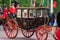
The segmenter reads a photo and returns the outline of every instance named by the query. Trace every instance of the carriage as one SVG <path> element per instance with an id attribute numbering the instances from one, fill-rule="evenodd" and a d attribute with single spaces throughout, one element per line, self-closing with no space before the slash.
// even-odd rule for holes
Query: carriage
<path id="1" fill-rule="evenodd" d="M 42 40 L 42 39 L 39 39 L 40 38 L 39 36 L 40 36 L 40 34 L 41 34 L 42 37 L 43 38 L 43 40 L 45 40 L 47 38 L 47 34 L 45 32 L 47 32 L 42 30 L 43 33 L 45 33 L 45 38 L 43 38 L 43 36 L 42 36 L 43 34 L 41 34 L 41 32 L 39 31 L 40 29 L 44 29 L 44 27 L 43 27 L 44 25 L 47 25 L 49 23 L 49 16 L 48 15 L 49 15 L 49 8 L 48 7 L 34 7 L 33 9 L 32 7 L 20 7 L 20 8 L 17 8 L 17 16 L 15 20 L 13 18 L 7 17 L 7 19 L 6 22 L 4 23 L 4 30 L 6 34 L 9 38 L 12 38 L 12 39 L 15 38 L 17 35 L 18 34 L 18 28 L 21 28 L 21 30 L 23 35 L 28 38 L 30 38 L 34 34 L 34 32 L 36 32 L 36 36 L 37 36 L 38 40 Z M 47 27 L 49 29 L 52 30 L 49 27 Z M 43 26 L 42 26 L 43 25 Z M 40 32 L 40 33 L 39 33 Z M 39 37 L 39 38 L 38 37 Z"/>
<path id="2" fill-rule="evenodd" d="M 53 28 L 49 26 L 49 23 L 51 19 L 49 17 L 50 11 L 49 7 L 20 7 L 18 8 L 17 9 L 17 13 L 16 11 L 17 15 L 16 13 L 17 17 L 15 19 L 10 17 L 10 16 L 9 14 L 5 20 L 3 20 L 0 15 L 0 19 L 2 19 L 0 21 L 2 21 L 3 27 L 5 32 L 8 37 L 12 39 L 16 37 L 18 33 L 18 29 L 20 28 L 22 32 L 22 33 L 25 37 L 30 38 L 34 33 L 35 31 L 37 39 L 40 40 L 46 40 L 48 36 L 48 31 L 49 33 L 52 29 Z M 54 20 L 53 17 L 52 20 Z"/>
<path id="3" fill-rule="evenodd" d="M 17 17 L 15 19 L 9 16 L 11 15 L 9 13 L 5 19 L 2 19 L 1 14 L 0 17 L 0 23 L 1 21 L 5 32 L 8 37 L 12 39 L 16 37 L 18 33 L 18 28 L 21 28 L 22 33 L 25 37 L 30 38 L 34 33 L 35 31 L 37 39 L 40 40 L 46 40 L 48 36 L 47 34 L 49 33 L 45 30 L 47 29 L 49 31 L 53 30 L 51 29 L 52 28 L 48 26 L 49 20 L 49 8 L 47 7 L 32 7 L 34 8 L 30 7 L 19 7 L 21 8 L 17 8 L 17 12 L 15 13 L 17 13 Z"/>
<path id="4" fill-rule="evenodd" d="M 2 21 L 3 27 L 5 32 L 8 37 L 9 38 L 14 39 L 18 34 L 18 29 L 20 28 L 22 32 L 22 34 L 27 38 L 31 38 L 29 37 L 33 36 L 34 32 L 36 33 L 36 36 L 38 40 L 46 40 L 48 36 L 48 31 L 49 33 L 52 29 L 51 25 L 50 27 L 49 24 L 50 20 L 54 20 L 54 18 L 50 19 L 52 18 L 49 18 L 49 8 L 47 7 L 32 7 L 34 8 L 30 7 L 19 7 L 21 8 L 17 8 L 17 12 L 15 13 L 17 13 L 17 17 L 15 19 L 10 17 L 9 13 L 7 17 L 5 18 L 7 19 L 2 19 L 1 16 L 0 17 L 1 20 L 0 21 Z M 54 36 L 54 38 L 55 38 L 55 37 Z"/>

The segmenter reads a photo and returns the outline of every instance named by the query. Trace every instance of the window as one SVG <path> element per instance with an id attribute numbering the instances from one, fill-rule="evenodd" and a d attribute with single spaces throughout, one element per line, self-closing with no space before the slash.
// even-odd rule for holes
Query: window
<path id="1" fill-rule="evenodd" d="M 33 18 L 34 17 L 33 13 L 34 14 L 33 10 L 29 10 L 29 18 Z"/>
<path id="2" fill-rule="evenodd" d="M 41 15 L 41 10 L 37 10 L 37 17 L 40 17 Z"/>

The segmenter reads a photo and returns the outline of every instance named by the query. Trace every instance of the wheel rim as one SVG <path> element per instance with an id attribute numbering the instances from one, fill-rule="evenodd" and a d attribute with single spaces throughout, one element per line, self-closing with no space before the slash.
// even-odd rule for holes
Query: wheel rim
<path id="1" fill-rule="evenodd" d="M 34 33 L 34 31 L 29 31 L 22 29 L 22 33 L 25 37 L 30 38 Z"/>
<path id="2" fill-rule="evenodd" d="M 13 22 L 15 22 L 15 25 L 13 29 L 11 29 L 7 23 L 7 21 L 4 25 L 4 30 L 6 34 L 8 37 L 9 38 L 13 39 L 14 38 L 17 36 L 18 32 L 18 26 L 16 25 L 17 23 L 14 19 Z"/>
<path id="3" fill-rule="evenodd" d="M 44 26 L 39 26 L 36 31 L 36 36 L 38 40 L 46 40 L 47 39 L 47 35 L 46 30 L 42 27 Z"/>

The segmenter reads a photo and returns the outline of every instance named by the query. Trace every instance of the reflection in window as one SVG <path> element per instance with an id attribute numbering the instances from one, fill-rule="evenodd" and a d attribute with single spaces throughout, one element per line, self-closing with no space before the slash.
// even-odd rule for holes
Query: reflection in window
<path id="1" fill-rule="evenodd" d="M 30 13 L 30 16 L 33 17 L 33 13 Z"/>
<path id="2" fill-rule="evenodd" d="M 25 9 L 23 10 L 22 11 L 22 17 L 24 18 L 28 18 L 28 11 L 29 10 Z"/>
<path id="3" fill-rule="evenodd" d="M 48 15 L 48 11 L 47 10 L 43 10 L 44 15 L 47 17 Z"/>
<path id="4" fill-rule="evenodd" d="M 37 10 L 37 17 L 40 17 L 41 15 L 41 10 Z"/>
<path id="5" fill-rule="evenodd" d="M 29 10 L 29 16 L 32 17 L 33 17 L 33 10 Z"/>

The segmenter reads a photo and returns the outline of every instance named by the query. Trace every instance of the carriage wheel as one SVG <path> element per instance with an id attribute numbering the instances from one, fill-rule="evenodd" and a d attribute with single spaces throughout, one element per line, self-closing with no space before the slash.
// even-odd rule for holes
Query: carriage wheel
<path id="1" fill-rule="evenodd" d="M 5 24 L 4 25 L 4 30 L 5 32 L 8 37 L 9 38 L 13 39 L 14 38 L 17 36 L 18 32 L 18 25 L 16 21 L 12 19 L 12 21 L 8 21 L 7 23 L 7 20 Z M 9 23 L 8 24 L 8 22 L 9 22 Z M 9 26 L 9 24 L 10 24 L 10 25 Z"/>
<path id="2" fill-rule="evenodd" d="M 28 30 L 26 30 L 22 29 L 22 33 L 25 37 L 30 38 L 34 33 L 34 31 Z"/>
<path id="3" fill-rule="evenodd" d="M 36 36 L 38 40 L 46 40 L 48 35 L 46 32 L 46 31 L 43 26 L 39 26 L 36 31 Z"/>

